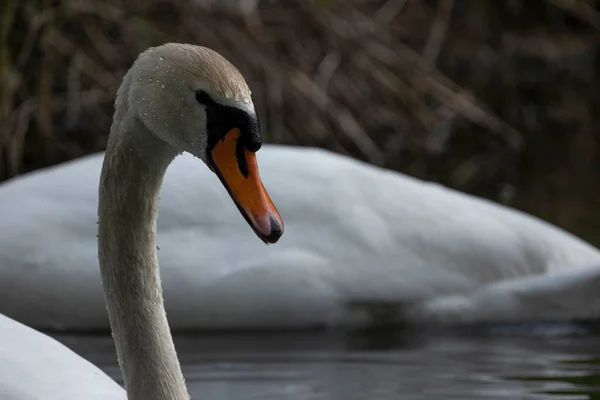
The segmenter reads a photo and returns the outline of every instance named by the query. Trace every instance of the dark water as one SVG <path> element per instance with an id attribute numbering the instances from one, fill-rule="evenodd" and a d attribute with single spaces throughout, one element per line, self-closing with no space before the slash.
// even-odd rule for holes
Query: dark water
<path id="1" fill-rule="evenodd" d="M 293 333 L 188 335 L 176 337 L 176 343 L 191 394 L 193 399 L 214 400 L 368 400 L 420 399 L 600 399 L 600 334 L 596 328 L 561 325 L 493 327 L 432 333 L 413 331 L 358 332 L 350 333 Z M 54 336 L 99 366 L 117 381 L 122 382 L 110 336 Z"/>

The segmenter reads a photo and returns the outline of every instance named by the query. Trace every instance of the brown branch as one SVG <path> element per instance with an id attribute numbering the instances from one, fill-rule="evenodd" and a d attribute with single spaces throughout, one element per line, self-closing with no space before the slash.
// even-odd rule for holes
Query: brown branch
<path id="1" fill-rule="evenodd" d="M 580 0 L 546 0 L 547 2 L 570 13 L 583 22 L 588 24 L 598 30 L 600 30 L 600 14 L 594 7 L 594 6 Z"/>
<path id="2" fill-rule="evenodd" d="M 428 40 L 423 51 L 423 57 L 433 65 L 435 65 L 437 59 L 441 51 L 448 27 L 454 5 L 454 0 L 440 0 L 437 10 L 435 18 L 433 22 Z"/>

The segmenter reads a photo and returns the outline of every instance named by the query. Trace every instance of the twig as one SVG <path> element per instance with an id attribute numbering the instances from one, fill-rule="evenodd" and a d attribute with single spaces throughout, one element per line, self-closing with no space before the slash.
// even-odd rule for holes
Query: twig
<path id="1" fill-rule="evenodd" d="M 341 61 L 341 57 L 339 52 L 329 52 L 318 65 L 315 79 L 315 83 L 319 86 L 324 90 L 326 90 L 330 80 L 335 72 L 339 66 Z"/>
<path id="2" fill-rule="evenodd" d="M 395 19 L 405 6 L 408 0 L 388 0 L 381 8 L 376 11 L 373 17 L 377 24 L 388 24 Z"/>
<path id="3" fill-rule="evenodd" d="M 423 51 L 423 57 L 433 65 L 435 65 L 437 59 L 441 51 L 446 34 L 454 5 L 454 0 L 440 0 L 437 10 L 435 19 L 434 19 L 428 40 Z"/>
<path id="4" fill-rule="evenodd" d="M 378 165 L 382 165 L 385 159 L 385 155 L 377 145 L 362 128 L 357 120 L 343 108 L 337 106 L 334 102 L 330 100 L 326 93 L 303 73 L 298 70 L 292 77 L 291 82 L 295 89 L 299 92 L 305 95 L 306 99 L 310 100 L 319 108 L 324 111 L 328 109 L 328 115 L 335 121 L 338 126 L 355 144 L 367 159 L 372 163 Z"/>
<path id="5" fill-rule="evenodd" d="M 564 10 L 570 13 L 577 18 L 593 27 L 598 30 L 600 30 L 600 13 L 595 9 L 593 5 L 587 4 L 586 2 L 578 0 L 545 0 L 547 1 L 555 6 Z"/>

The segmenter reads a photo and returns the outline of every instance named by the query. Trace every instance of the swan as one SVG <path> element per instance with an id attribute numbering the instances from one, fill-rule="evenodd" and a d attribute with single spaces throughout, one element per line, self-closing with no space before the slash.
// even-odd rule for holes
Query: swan
<path id="1" fill-rule="evenodd" d="M 507 207 L 324 150 L 265 144 L 260 150 L 261 176 L 286 221 L 287 233 L 275 246 L 261 246 L 244 226 L 227 194 L 208 168 L 197 168 L 197 158 L 185 152 L 173 161 L 164 177 L 157 237 L 159 259 L 166 306 L 171 328 L 177 331 L 216 329 L 269 329 L 359 326 L 382 322 L 373 305 L 400 304 L 401 317 L 411 321 L 451 324 L 514 320 L 587 318 L 600 315 L 600 305 L 594 284 L 600 281 L 600 251 L 569 233 L 539 219 Z M 109 329 L 96 252 L 97 187 L 104 154 L 95 154 L 16 178 L 0 186 L 0 312 L 37 329 L 82 331 Z M 162 77 L 138 82 L 140 91 L 156 88 L 176 108 L 181 103 Z M 164 122 L 177 129 L 183 120 L 175 109 L 175 118 Z M 176 64 L 167 73 L 179 75 Z"/>
<path id="2" fill-rule="evenodd" d="M 4 400 L 42 400 L 77 399 L 100 400 L 126 400 L 126 395 L 124 389 L 98 368 L 57 341 L 44 334 L 5 316 L 0 315 L 0 397 Z"/>
<path id="3" fill-rule="evenodd" d="M 156 248 L 156 222 L 161 184 L 168 166 L 179 153 L 184 151 L 202 160 L 218 177 L 239 210 L 256 235 L 266 243 L 276 243 L 283 233 L 283 221 L 261 182 L 255 153 L 263 143 L 247 83 L 237 69 L 217 53 L 207 48 L 176 44 L 167 44 L 142 53 L 127 74 L 117 93 L 115 112 L 100 178 L 98 214 L 98 250 L 101 275 L 109 319 L 120 365 L 129 399 L 156 399 L 185 400 L 189 398 L 174 346 L 163 303 Z M 198 209 L 207 206 L 197 202 Z M 236 243 L 231 243 L 231 249 L 236 250 Z"/>
<path id="4" fill-rule="evenodd" d="M 114 117 L 100 176 L 98 210 L 98 257 L 107 310 L 128 400 L 185 400 L 189 398 L 164 309 L 155 242 L 159 195 L 164 174 L 172 160 L 183 150 L 201 159 L 219 179 L 254 233 L 266 243 L 276 243 L 283 233 L 283 220 L 262 184 L 255 154 L 263 143 L 247 84 L 237 69 L 218 53 L 204 47 L 170 43 L 146 51 L 139 56 L 125 76 L 116 96 Z M 3 358 L 0 370 L 12 380 L 0 387 L 3 399 L 72 398 L 73 390 L 67 389 L 68 395 L 41 393 L 44 388 L 62 389 L 49 381 L 60 373 L 61 384 L 69 376 L 79 379 L 74 384 L 81 390 L 82 381 L 87 380 L 89 392 L 101 392 L 108 398 L 124 398 L 109 380 L 91 366 L 44 336 L 2 316 L 0 320 Z M 47 351 L 56 358 L 56 366 L 50 366 Z M 26 348 L 29 344 L 41 354 L 30 354 Z M 8 346 L 13 339 L 19 344 L 14 349 Z M 55 370 L 62 362 L 67 371 Z M 5 363 L 4 352 L 13 364 Z M 207 206 L 197 202 L 197 210 Z M 230 243 L 234 251 L 239 243 Z"/>

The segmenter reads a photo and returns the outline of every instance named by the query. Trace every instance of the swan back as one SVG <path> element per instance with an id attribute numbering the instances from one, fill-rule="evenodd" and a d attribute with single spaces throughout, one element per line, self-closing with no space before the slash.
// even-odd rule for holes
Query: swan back
<path id="1" fill-rule="evenodd" d="M 564 230 L 524 213 L 434 184 L 318 149 L 265 145 L 258 154 L 263 179 L 287 224 L 287 231 L 275 247 L 259 244 L 237 214 L 226 193 L 208 169 L 197 168 L 197 160 L 187 154 L 176 158 L 165 175 L 158 222 L 158 244 L 168 316 L 174 329 L 307 326 L 318 324 L 340 325 L 348 316 L 345 303 L 363 301 L 391 301 L 413 303 L 450 295 L 466 295 L 490 283 L 529 276 L 551 276 L 592 264 L 600 265 L 600 251 Z M 31 174 L 5 184 L 0 191 L 0 215 L 0 297 L 1 310 L 30 322 L 48 327 L 103 328 L 107 326 L 95 256 L 96 184 L 103 155 L 98 154 Z M 41 222 L 47 227 L 43 232 L 38 227 Z"/>
<path id="2" fill-rule="evenodd" d="M 0 314 L 0 330 L 1 334 L 0 347 L 0 398 L 5 400 L 42 399 L 50 400 L 67 399 L 112 400 L 126 400 L 125 391 L 115 382 L 98 368 L 57 341 L 26 326 L 4 316 Z"/>

